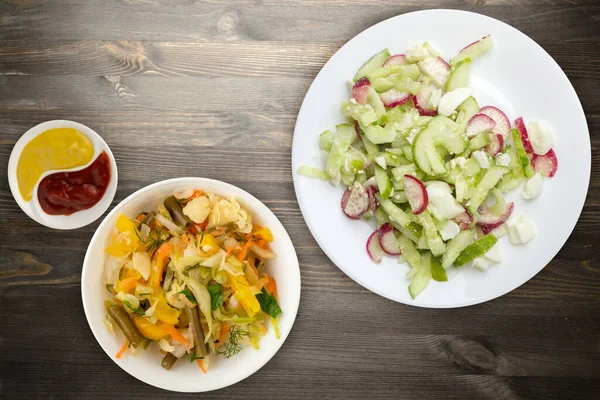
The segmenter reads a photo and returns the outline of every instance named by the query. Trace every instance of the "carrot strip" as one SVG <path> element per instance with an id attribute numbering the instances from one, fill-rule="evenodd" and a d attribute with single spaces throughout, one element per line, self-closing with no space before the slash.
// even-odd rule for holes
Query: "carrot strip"
<path id="1" fill-rule="evenodd" d="M 165 324 L 163 325 L 162 325 L 173 339 L 174 340 L 182 344 L 188 349 L 192 347 L 192 343 L 179 332 L 174 326 Z"/>
<path id="2" fill-rule="evenodd" d="M 205 375 L 207 372 L 207 371 L 204 366 L 203 363 L 202 359 L 196 359 L 196 361 L 199 367 Z"/>
<path id="3" fill-rule="evenodd" d="M 278 297 L 277 294 L 277 287 L 275 279 L 272 277 L 268 277 L 265 273 L 265 278 L 266 276 L 269 280 L 266 286 L 266 290 L 270 293 L 275 297 L 275 299 L 276 301 Z"/>
<path id="4" fill-rule="evenodd" d="M 166 258 L 172 249 L 172 245 L 168 242 L 164 242 L 159 248 L 157 252 L 160 259 L 162 259 Z"/>
<path id="5" fill-rule="evenodd" d="M 225 323 L 222 326 L 219 337 L 217 341 L 219 344 L 223 343 L 229 333 L 230 329 L 230 324 Z"/>
<path id="6" fill-rule="evenodd" d="M 183 236 L 182 234 L 182 239 L 185 245 L 187 246 L 189 242 L 189 238 L 188 235 L 184 234 Z"/>
<path id="7" fill-rule="evenodd" d="M 124 344 L 120 350 L 116 355 L 116 358 L 119 359 L 124 354 L 127 349 L 129 345 L 129 341 L 127 338 Z"/>
<path id="8" fill-rule="evenodd" d="M 242 261 L 246 258 L 248 249 L 252 245 L 253 241 L 252 240 L 248 240 L 241 248 L 240 252 L 238 253 L 237 258 L 241 261 Z"/>
<path id="9" fill-rule="evenodd" d="M 136 220 L 137 219 L 140 222 L 142 222 L 144 219 L 146 215 L 147 214 L 141 213 L 137 216 Z"/>

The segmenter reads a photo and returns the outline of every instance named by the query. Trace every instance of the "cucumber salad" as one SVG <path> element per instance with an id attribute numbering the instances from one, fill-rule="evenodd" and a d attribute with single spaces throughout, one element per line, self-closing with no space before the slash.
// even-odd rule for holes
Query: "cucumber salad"
<path id="1" fill-rule="evenodd" d="M 400 263 L 407 262 L 410 268 L 407 274 L 410 295 L 414 300 L 428 285 L 430 280 L 447 281 L 446 269 L 470 264 L 482 271 L 503 260 L 498 248 L 496 238 L 507 234 L 512 244 L 523 244 L 536 236 L 535 224 L 523 214 L 516 212 L 514 203 L 504 201 L 504 193 L 520 188 L 522 197 L 528 200 L 541 195 L 543 179 L 555 176 L 558 165 L 552 134 L 535 122 L 517 118 L 512 125 L 505 113 L 495 106 L 480 106 L 469 88 L 470 65 L 479 57 L 493 47 L 492 37 L 486 36 L 464 48 L 447 63 L 428 42 L 418 45 L 402 54 L 393 55 L 386 49 L 374 55 L 361 67 L 353 78 L 350 99 L 342 103 L 341 112 L 348 121 L 320 134 L 319 143 L 325 165 L 323 169 L 302 165 L 298 174 L 342 184 L 346 187 L 341 200 L 341 210 L 350 219 L 376 220 L 377 228 L 367 240 L 366 250 L 373 261 L 379 263 L 385 255 L 397 256 Z"/>

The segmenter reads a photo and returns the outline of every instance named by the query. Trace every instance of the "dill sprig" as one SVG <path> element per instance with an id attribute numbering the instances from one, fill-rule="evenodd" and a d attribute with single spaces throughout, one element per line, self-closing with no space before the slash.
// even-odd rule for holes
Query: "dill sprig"
<path id="1" fill-rule="evenodd" d="M 248 332 L 244 330 L 239 327 L 233 326 L 229 332 L 229 341 L 224 344 L 225 348 L 223 351 L 217 350 L 215 354 L 219 355 L 223 355 L 225 358 L 229 358 L 237 354 L 242 350 L 242 346 L 237 342 L 245 336 L 248 336 Z"/>
<path id="2" fill-rule="evenodd" d="M 146 245 L 146 250 L 148 253 L 152 253 L 158 249 L 166 240 L 162 236 L 160 231 L 156 228 L 150 231 L 146 240 L 142 240 L 139 232 L 137 228 L 135 228 L 134 231 L 138 239 L 142 244 Z"/>

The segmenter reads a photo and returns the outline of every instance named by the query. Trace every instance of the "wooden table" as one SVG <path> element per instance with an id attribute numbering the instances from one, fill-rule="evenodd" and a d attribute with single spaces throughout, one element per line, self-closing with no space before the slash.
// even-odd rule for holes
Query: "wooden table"
<path id="1" fill-rule="evenodd" d="M 422 8 L 422 2 L 409 0 L 262 1 L 92 0 L 11 0 L 0 4 L 0 228 L 0 309 L 3 317 L 0 332 L 0 398 L 184 398 L 139 382 L 122 371 L 102 351 L 88 327 L 81 304 L 80 273 L 85 249 L 99 222 L 73 232 L 52 231 L 28 219 L 11 197 L 5 172 L 12 146 L 29 127 L 46 120 L 69 119 L 86 124 L 101 134 L 113 150 L 119 169 L 119 186 L 113 205 L 139 188 L 156 181 L 179 176 L 201 176 L 223 180 L 243 188 L 265 202 L 283 222 L 295 244 L 301 265 L 303 285 L 300 309 L 293 331 L 274 359 L 248 380 L 201 398 L 361 398 L 390 397 L 423 399 L 506 398 L 598 398 L 600 391 L 600 158 L 594 153 L 590 191 L 579 224 L 558 256 L 534 279 L 504 297 L 469 308 L 446 310 L 419 309 L 388 301 L 364 289 L 338 270 L 318 247 L 304 223 L 294 196 L 290 160 L 293 127 L 304 94 L 322 65 L 346 41 L 373 24 L 393 16 Z M 600 146 L 600 7 L 592 0 L 534 2 L 530 0 L 446 1 L 427 2 L 427 8 L 445 7 L 471 10 L 508 22 L 538 42 L 559 62 L 578 92 L 587 116 L 594 151 Z M 548 82 L 548 95 L 552 97 L 552 82 Z"/>

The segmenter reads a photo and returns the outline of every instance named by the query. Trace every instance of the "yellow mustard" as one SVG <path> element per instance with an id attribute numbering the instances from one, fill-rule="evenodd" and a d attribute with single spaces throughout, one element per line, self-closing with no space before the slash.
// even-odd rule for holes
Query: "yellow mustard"
<path id="1" fill-rule="evenodd" d="M 44 172 L 52 170 L 68 169 L 86 165 L 91 161 L 94 154 L 93 144 L 88 136 L 73 128 L 55 128 L 43 132 L 26 144 L 20 156 L 17 167 L 17 178 L 20 193 L 26 202 L 31 200 L 33 189 Z"/>

